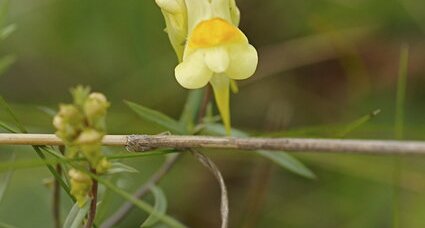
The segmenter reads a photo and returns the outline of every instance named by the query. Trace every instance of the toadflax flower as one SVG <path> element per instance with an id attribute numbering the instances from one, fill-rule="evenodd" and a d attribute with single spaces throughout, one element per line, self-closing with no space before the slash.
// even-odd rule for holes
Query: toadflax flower
<path id="1" fill-rule="evenodd" d="M 174 9 L 180 7 L 178 12 L 184 12 L 186 16 L 187 33 L 183 53 L 179 53 L 176 49 L 177 55 L 182 54 L 182 59 L 175 69 L 175 76 L 179 84 L 188 89 L 196 89 L 201 88 L 210 83 L 213 88 L 216 102 L 226 128 L 230 133 L 229 91 L 231 80 L 240 80 L 248 78 L 253 75 L 256 69 L 258 61 L 258 57 L 256 49 L 249 43 L 247 38 L 241 30 L 237 27 L 239 22 L 239 13 L 234 0 L 156 0 L 159 6 L 170 14 L 170 8 Z M 171 24 L 167 22 L 167 31 L 171 31 Z M 168 14 L 163 14 L 166 19 Z M 169 34 L 170 37 L 174 36 Z"/>

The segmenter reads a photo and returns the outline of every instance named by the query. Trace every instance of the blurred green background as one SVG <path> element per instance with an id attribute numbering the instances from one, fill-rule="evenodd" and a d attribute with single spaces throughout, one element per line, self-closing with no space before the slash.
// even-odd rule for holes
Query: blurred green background
<path id="1" fill-rule="evenodd" d="M 257 135 L 305 137 L 339 137 L 349 124 L 372 111 L 382 110 L 378 115 L 345 136 L 351 138 L 394 139 L 395 105 L 400 49 L 404 43 L 410 46 L 409 71 L 405 104 L 405 139 L 425 140 L 425 134 L 425 8 L 424 0 L 237 0 L 242 13 L 241 28 L 259 52 L 260 60 L 256 76 L 240 83 L 240 92 L 232 97 L 232 118 L 234 126 Z M 164 22 L 160 11 L 153 0 L 12 0 L 7 22 L 17 24 L 18 30 L 1 45 L 0 55 L 14 54 L 18 59 L 0 79 L 0 94 L 9 101 L 19 117 L 32 132 L 52 133 L 51 118 L 39 110 L 39 106 L 56 108 L 58 103 L 70 101 L 69 88 L 78 84 L 87 85 L 107 95 L 112 104 L 108 121 L 109 133 L 114 134 L 158 133 L 164 130 L 142 121 L 124 105 L 123 100 L 134 101 L 177 118 L 182 109 L 188 91 L 179 86 L 174 79 L 173 71 L 177 61 L 164 30 Z M 207 153 L 221 168 L 228 186 L 230 201 L 230 227 L 393 227 L 393 186 L 399 186 L 401 191 L 399 209 L 400 227 L 425 227 L 425 159 L 421 157 L 403 157 L 400 183 L 392 182 L 394 157 L 387 156 L 341 155 L 304 153 L 295 155 L 316 173 L 318 179 L 312 180 L 297 176 L 252 153 L 238 153 L 230 151 L 208 151 Z M 167 212 L 191 227 L 219 227 L 219 189 L 214 178 L 191 156 L 186 155 L 160 185 L 168 196 L 169 208 Z M 18 227 L 51 227 L 51 192 L 42 182 L 50 176 L 46 168 L 16 171 L 0 207 L 0 221 Z M 122 176 L 118 186 L 132 192 L 163 162 L 163 156 L 125 161 L 141 172 Z M 11 151 L 16 151 L 19 159 L 37 159 L 29 147 L 2 147 L 0 159 L 5 161 Z M 99 212 L 97 220 L 105 219 L 123 201 L 113 193 Z M 138 227 L 147 215 L 136 209 L 119 227 Z M 65 217 L 71 203 L 64 197 L 65 204 L 62 211 Z M 8 121 L 4 113 L 0 113 L 1 120 Z"/>

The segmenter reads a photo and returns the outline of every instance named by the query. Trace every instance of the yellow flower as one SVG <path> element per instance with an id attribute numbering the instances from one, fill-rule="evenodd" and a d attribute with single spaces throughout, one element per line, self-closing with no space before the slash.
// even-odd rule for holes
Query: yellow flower
<path id="1" fill-rule="evenodd" d="M 213 88 L 216 102 L 226 129 L 230 134 L 229 92 L 231 80 L 240 80 L 248 78 L 253 75 L 256 69 L 258 61 L 258 57 L 256 49 L 249 43 L 247 38 L 241 30 L 237 27 L 239 22 L 239 11 L 236 6 L 235 0 L 185 0 L 185 13 L 187 17 L 187 37 L 181 61 L 175 69 L 175 76 L 180 85 L 188 89 L 195 89 L 202 88 L 210 82 Z M 160 0 L 168 3 L 168 7 L 172 6 L 171 2 L 174 2 L 178 0 Z"/>
<path id="2" fill-rule="evenodd" d="M 222 80 L 225 78 L 239 80 L 248 78 L 255 72 L 258 60 L 257 53 L 254 47 L 248 43 L 248 39 L 238 28 L 222 18 L 214 18 L 202 21 L 195 27 L 189 37 L 187 45 L 184 54 L 183 61 L 175 68 L 175 75 L 178 82 L 184 87 L 190 89 L 195 89 L 203 87 L 210 81 L 214 86 L 215 80 Z"/>

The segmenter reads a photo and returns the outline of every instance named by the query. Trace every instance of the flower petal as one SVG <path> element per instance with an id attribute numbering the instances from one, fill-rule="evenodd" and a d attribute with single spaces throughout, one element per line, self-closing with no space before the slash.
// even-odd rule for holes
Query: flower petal
<path id="1" fill-rule="evenodd" d="M 205 50 L 205 57 L 204 59 L 206 64 L 210 70 L 216 73 L 223 73 L 229 66 L 229 56 L 226 49 L 223 47 L 215 47 L 213 48 L 209 48 Z"/>
<path id="2" fill-rule="evenodd" d="M 188 29 L 189 33 L 191 32 L 196 25 L 200 22 L 204 20 L 206 20 L 212 17 L 211 6 L 209 0 L 185 0 L 185 4 L 187 9 L 187 15 Z"/>
<path id="3" fill-rule="evenodd" d="M 172 14 L 176 13 L 180 13 L 184 11 L 184 9 L 181 4 L 183 3 L 176 0 L 155 0 L 156 4 L 162 9 L 169 13 L 173 13 Z"/>
<path id="4" fill-rule="evenodd" d="M 197 51 L 189 56 L 181 63 L 175 68 L 175 75 L 176 79 L 179 83 L 179 84 L 188 89 L 196 89 L 201 88 L 207 85 L 213 74 L 213 72 L 206 66 L 204 62 L 203 51 Z"/>
<path id="5" fill-rule="evenodd" d="M 230 59 L 230 63 L 228 69 L 226 70 L 226 74 L 230 79 L 240 80 L 248 78 L 254 74 L 257 67 L 258 61 L 258 55 L 256 49 L 252 45 L 246 44 L 238 44 L 234 45 L 229 45 L 228 51 Z"/>

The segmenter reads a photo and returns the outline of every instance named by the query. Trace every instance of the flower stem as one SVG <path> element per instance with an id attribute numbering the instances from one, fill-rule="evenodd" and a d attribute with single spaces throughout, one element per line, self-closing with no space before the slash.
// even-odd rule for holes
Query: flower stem
<path id="1" fill-rule="evenodd" d="M 55 228 L 59 228 L 61 227 L 60 212 L 60 184 L 57 178 L 54 180 L 53 191 L 53 199 L 52 210 L 54 222 L 54 226 Z M 56 171 L 59 176 L 62 176 L 62 168 L 61 164 L 58 163 L 56 166 Z M 65 150 L 64 146 L 59 146 L 59 150 L 61 154 L 64 154 L 64 150 Z"/>
<path id="2" fill-rule="evenodd" d="M 93 179 L 92 178 L 93 182 L 91 193 L 92 199 L 90 204 L 90 208 L 86 225 L 85 224 L 85 228 L 91 228 L 93 227 L 96 214 L 97 206 L 97 200 L 98 184 L 97 180 Z M 96 174 L 96 172 L 94 169 L 90 169 L 93 174 Z"/>
<path id="3" fill-rule="evenodd" d="M 55 228 L 59 228 L 61 227 L 60 214 L 60 186 L 58 180 L 55 179 L 54 181 L 53 190 L 53 199 L 52 210 L 54 222 L 54 226 Z M 61 175 L 62 171 L 61 165 L 57 163 L 56 168 L 56 172 L 60 175 Z"/>

